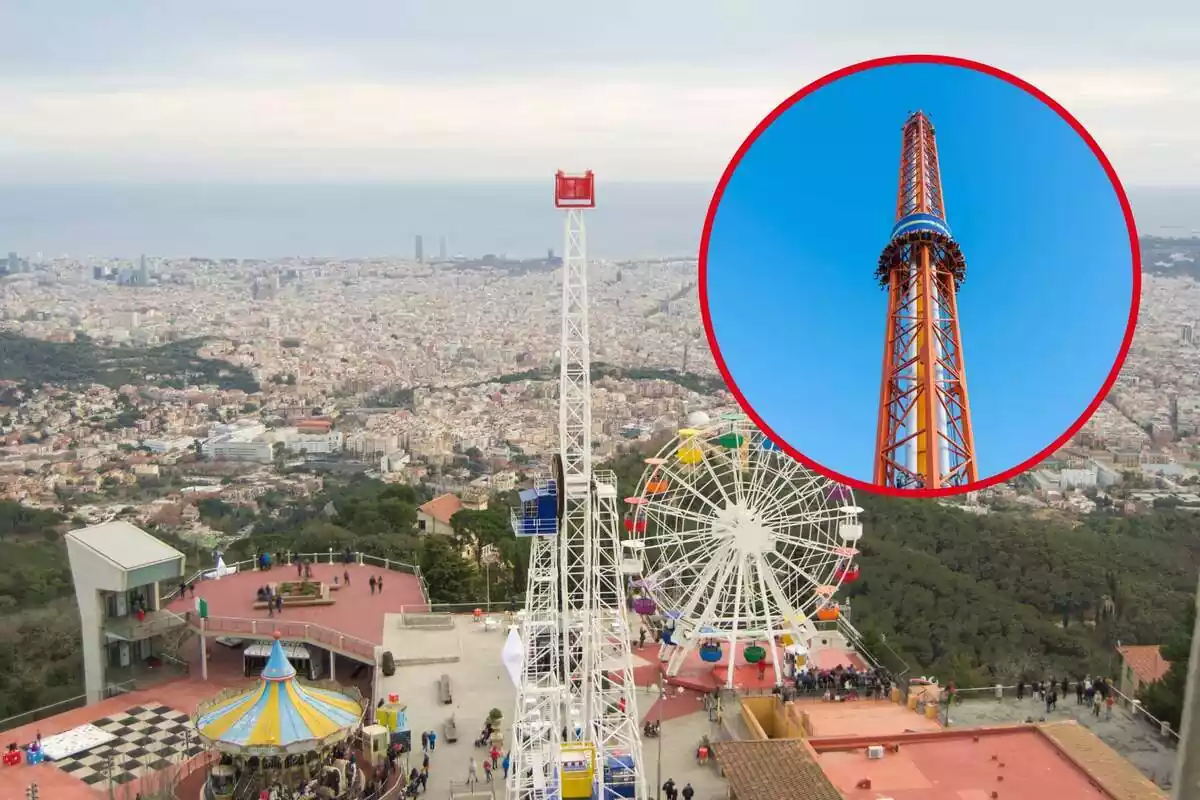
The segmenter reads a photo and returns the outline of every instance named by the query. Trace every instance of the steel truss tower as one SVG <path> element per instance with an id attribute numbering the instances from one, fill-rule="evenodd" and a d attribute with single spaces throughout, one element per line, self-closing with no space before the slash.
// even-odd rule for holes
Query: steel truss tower
<path id="1" fill-rule="evenodd" d="M 888 294 L 887 317 L 873 483 L 896 488 L 935 489 L 965 485 L 978 479 L 956 294 L 965 277 L 965 259 L 947 224 L 935 132 L 929 117 L 921 111 L 911 114 L 903 126 L 896 219 L 890 240 L 881 254 L 876 275 Z"/>
<path id="2" fill-rule="evenodd" d="M 559 171 L 556 177 L 555 206 L 566 210 L 560 357 L 559 448 L 553 479 L 522 494 L 522 508 L 514 512 L 514 533 L 534 537 L 521 641 L 524 651 L 518 695 L 509 789 L 518 800 L 541 800 L 552 794 L 565 800 L 584 796 L 610 800 L 618 795 L 644 800 L 648 797 L 643 768 L 629 629 L 624 616 L 625 593 L 622 575 L 616 476 L 609 472 L 593 475 L 585 210 L 594 207 L 594 174 L 571 177 Z M 579 781 L 586 773 L 586 795 Z"/>

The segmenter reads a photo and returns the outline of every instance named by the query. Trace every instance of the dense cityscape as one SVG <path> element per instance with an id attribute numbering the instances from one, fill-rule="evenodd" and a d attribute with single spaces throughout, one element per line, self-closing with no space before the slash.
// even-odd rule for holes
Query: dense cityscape
<path id="1" fill-rule="evenodd" d="M 239 474 L 237 485 L 203 490 L 243 502 L 286 479 L 273 463 L 328 462 L 406 483 L 432 482 L 447 489 L 507 490 L 553 451 L 559 259 L 511 261 L 499 257 L 337 261 L 292 259 L 280 261 L 28 258 L 10 254 L 0 319 L 5 357 L 0 373 L 0 498 L 57 509 L 67 496 L 86 519 L 101 519 L 131 505 L 119 487 L 220 466 L 223 475 Z M 1200 506 L 1195 492 L 1200 393 L 1196 367 L 1200 359 L 1200 293 L 1193 274 L 1200 249 L 1193 240 L 1148 241 L 1140 327 L 1118 384 L 1082 432 L 1041 468 L 970 499 L 975 510 L 1013 502 L 1085 514 L 1116 497 L 1130 513 L 1161 501 Z M 672 430 L 692 411 L 727 411 L 734 403 L 718 377 L 698 320 L 694 260 L 594 263 L 591 289 L 597 458 L 608 459 Z M 94 372 L 90 378 L 54 377 L 55 360 L 94 346 L 131 360 L 167 348 L 178 350 L 159 373 Z M 139 519 L 188 515 L 186 497 L 174 489 L 142 493 Z M 455 464 L 468 452 L 479 454 L 476 470 Z"/>
<path id="2" fill-rule="evenodd" d="M 516 601 L 529 554 L 505 522 L 516 492 L 548 469 L 556 449 L 562 260 L 458 255 L 426 258 L 419 243 L 411 258 L 259 260 L 8 256 L 0 287 L 0 520 L 22 568 L 0 579 L 14 627 L 0 649 L 22 647 L 43 654 L 41 664 L 10 672 L 4 711 L 16 725 L 73 698 L 81 684 L 67 670 L 79 624 L 53 538 L 35 536 L 49 525 L 75 536 L 129 523 L 186 553 L 191 568 L 211 569 L 215 551 L 256 564 L 264 549 L 287 563 L 298 553 L 346 550 L 353 561 L 383 556 L 419 565 L 427 601 L 446 605 Z M 888 654 L 876 669 L 927 670 L 953 685 L 1005 684 L 1018 702 L 994 708 L 975 703 L 955 712 L 959 724 L 1016 723 L 1025 715 L 1017 687 L 1041 671 L 1060 674 L 1096 668 L 1118 651 L 1124 665 L 1105 687 L 1126 704 L 1118 717 L 1078 718 L 1121 757 L 1121 781 L 1170 783 L 1182 687 L 1181 616 L 1190 601 L 1188 566 L 1154 603 L 1138 587 L 1158 583 L 1164 569 L 1159 541 L 1190 537 L 1189 506 L 1200 506 L 1196 324 L 1200 324 L 1198 240 L 1146 239 L 1140 327 L 1116 388 L 1081 432 L 1038 467 L 998 486 L 941 502 L 943 516 L 921 523 L 897 508 L 862 497 L 881 539 L 863 565 L 877 577 L 852 594 L 867 637 L 853 646 Z M 636 492 L 645 456 L 673 436 L 685 419 L 715 419 L 738 409 L 716 372 L 700 325 L 694 259 L 657 259 L 591 263 L 593 449 L 598 462 L 615 469 L 623 492 Z M 899 604 L 959 606 L 952 572 L 941 573 L 931 590 L 916 586 L 905 559 L 932 548 L 998 589 L 940 642 L 921 632 L 933 608 L 903 623 L 893 615 Z M 212 675 L 191 638 L 156 635 L 144 650 L 149 671 L 110 642 L 103 696 L 140 691 L 177 673 Z M 1116 525 L 1141 533 L 1120 546 L 1145 562 L 1118 579 L 1092 545 L 1063 585 L 1035 600 L 1014 599 L 1055 578 L 1034 554 L 1047 544 L 1067 552 Z M 1023 638 L 963 650 L 960 644 L 1036 607 Z M 996 580 L 974 548 L 986 541 L 1021 566 L 1021 576 Z M 1148 740 L 1147 721 L 1165 719 L 1160 737 Z M 754 739 L 744 727 L 729 736 Z"/>

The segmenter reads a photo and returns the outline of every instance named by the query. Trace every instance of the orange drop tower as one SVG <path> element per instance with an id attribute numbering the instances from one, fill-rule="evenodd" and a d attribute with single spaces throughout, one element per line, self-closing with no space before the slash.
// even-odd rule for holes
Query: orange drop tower
<path id="1" fill-rule="evenodd" d="M 965 259 L 947 224 L 935 132 L 928 115 L 920 111 L 910 114 L 903 126 L 896 217 L 890 240 L 880 256 L 876 277 L 888 292 L 887 319 L 873 480 L 876 485 L 905 489 L 945 489 L 976 482 L 978 476 L 956 295 L 965 277 Z"/>

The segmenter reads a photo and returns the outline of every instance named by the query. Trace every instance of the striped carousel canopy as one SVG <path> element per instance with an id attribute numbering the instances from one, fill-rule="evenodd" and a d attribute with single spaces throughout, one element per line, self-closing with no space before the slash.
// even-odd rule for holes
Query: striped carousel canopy
<path id="1" fill-rule="evenodd" d="M 300 753 L 340 741 L 359 723 L 364 711 L 361 702 L 347 695 L 300 684 L 296 679 L 296 671 L 285 655 L 276 632 L 269 658 L 257 686 L 243 692 L 205 704 L 198 710 L 196 722 L 199 735 L 220 751 L 234 753 Z"/>

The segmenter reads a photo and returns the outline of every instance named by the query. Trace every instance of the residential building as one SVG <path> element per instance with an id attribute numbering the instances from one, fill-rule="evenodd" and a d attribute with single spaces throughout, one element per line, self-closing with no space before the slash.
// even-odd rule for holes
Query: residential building
<path id="1" fill-rule="evenodd" d="M 1170 668 L 1170 663 L 1161 657 L 1161 645 L 1118 645 L 1117 650 L 1121 660 L 1121 670 L 1117 688 L 1126 696 L 1135 697 L 1142 686 L 1160 680 Z"/>
<path id="2" fill-rule="evenodd" d="M 423 534 L 437 534 L 453 536 L 454 532 L 451 522 L 452 516 L 464 507 L 461 499 L 453 493 L 445 493 L 422 505 L 418 509 L 417 518 L 418 530 Z"/>

